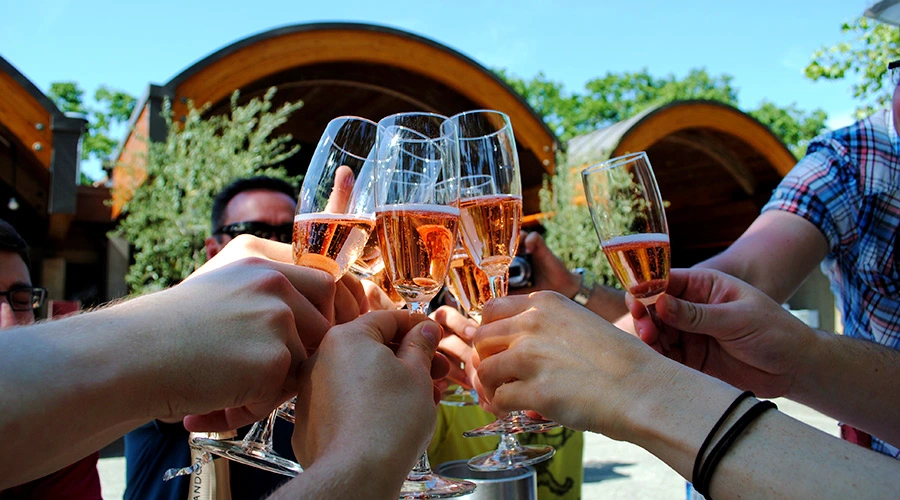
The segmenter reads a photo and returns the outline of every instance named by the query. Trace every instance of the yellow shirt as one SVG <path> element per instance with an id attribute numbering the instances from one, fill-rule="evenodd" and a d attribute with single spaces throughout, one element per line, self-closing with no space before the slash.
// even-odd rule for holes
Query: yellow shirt
<path id="1" fill-rule="evenodd" d="M 515 435 L 522 444 L 548 444 L 556 448 L 556 453 L 552 459 L 533 465 L 537 473 L 538 493 L 539 500 L 577 500 L 581 498 L 581 489 L 583 478 L 583 460 L 584 433 L 564 428 L 559 428 L 543 433 L 525 433 Z M 466 406 L 452 406 L 440 404 L 436 429 L 428 450 L 429 458 L 434 468 L 445 462 L 470 458 L 479 454 L 496 449 L 500 437 L 494 436 L 475 438 L 464 438 L 462 432 L 485 425 L 495 420 L 493 415 L 484 411 L 478 405 Z"/>

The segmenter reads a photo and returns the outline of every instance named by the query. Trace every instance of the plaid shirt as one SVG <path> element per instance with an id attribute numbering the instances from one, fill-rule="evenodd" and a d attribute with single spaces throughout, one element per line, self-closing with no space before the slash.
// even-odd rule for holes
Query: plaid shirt
<path id="1" fill-rule="evenodd" d="M 870 340 L 900 350 L 900 265 L 897 236 L 900 223 L 900 143 L 889 111 L 881 111 L 846 128 L 822 135 L 809 144 L 806 156 L 784 178 L 762 211 L 780 210 L 802 216 L 820 229 L 829 244 L 829 252 L 821 267 L 829 280 L 843 317 L 845 336 Z M 873 437 L 872 449 L 900 459 L 900 450 Z"/>

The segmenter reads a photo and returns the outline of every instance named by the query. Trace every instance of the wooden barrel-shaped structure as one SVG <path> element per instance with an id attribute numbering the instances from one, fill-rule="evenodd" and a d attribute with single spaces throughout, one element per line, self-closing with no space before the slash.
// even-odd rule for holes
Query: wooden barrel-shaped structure
<path id="1" fill-rule="evenodd" d="M 304 104 L 278 132 L 290 133 L 302 150 L 285 165 L 293 173 L 303 173 L 316 143 L 330 118 L 345 115 L 355 115 L 376 120 L 393 113 L 409 111 L 426 111 L 449 115 L 472 109 L 498 109 L 510 115 L 516 137 L 523 176 L 525 213 L 539 212 L 538 194 L 544 174 L 554 172 L 557 138 L 520 96 L 493 73 L 470 58 L 435 41 L 403 31 L 374 25 L 350 23 L 319 23 L 283 27 L 240 40 L 198 61 L 164 85 L 152 86 L 135 111 L 130 134 L 122 144 L 113 176 L 115 194 L 113 210 L 116 214 L 135 184 L 141 182 L 139 164 L 146 147 L 144 139 L 161 140 L 165 138 L 165 123 L 158 117 L 162 99 L 170 98 L 176 118 L 186 112 L 185 104 L 189 99 L 197 105 L 210 104 L 209 113 L 228 112 L 230 95 L 239 88 L 242 101 L 261 95 L 272 86 L 277 87 L 276 102 L 303 100 Z"/>

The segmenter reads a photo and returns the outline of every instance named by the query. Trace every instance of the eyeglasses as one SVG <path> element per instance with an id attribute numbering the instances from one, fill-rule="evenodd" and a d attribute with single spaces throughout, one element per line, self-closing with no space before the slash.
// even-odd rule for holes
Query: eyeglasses
<path id="1" fill-rule="evenodd" d="M 4 292 L 0 292 L 0 297 L 5 296 L 13 311 L 33 311 L 42 306 L 46 298 L 47 289 L 39 287 L 19 287 Z"/>
<path id="2" fill-rule="evenodd" d="M 895 85 L 900 84 L 900 60 L 896 60 L 888 63 L 888 72 L 891 82 Z"/>
<path id="3" fill-rule="evenodd" d="M 256 221 L 246 221 L 231 224 L 221 227 L 214 232 L 214 235 L 227 235 L 233 238 L 242 234 L 247 234 L 266 239 L 270 239 L 284 243 L 292 242 L 293 224 L 288 223 L 275 226 L 267 223 Z"/>

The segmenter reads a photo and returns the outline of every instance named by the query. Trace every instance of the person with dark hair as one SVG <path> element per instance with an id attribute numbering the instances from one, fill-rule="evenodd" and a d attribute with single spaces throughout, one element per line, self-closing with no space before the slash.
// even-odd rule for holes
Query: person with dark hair
<path id="1" fill-rule="evenodd" d="M 0 330 L 31 324 L 35 323 L 35 310 L 41 306 L 46 298 L 46 290 L 32 285 L 30 274 L 29 246 L 12 225 L 0 218 Z M 101 499 L 101 488 L 97 465 L 99 453 L 94 453 L 77 462 L 48 475 L 32 481 L 0 492 L 0 499 L 5 500 L 45 498 Z"/>
<path id="2" fill-rule="evenodd" d="M 211 219 L 211 235 L 205 241 L 207 258 L 211 259 L 237 236 L 247 234 L 284 243 L 290 243 L 296 203 L 295 189 L 286 181 L 271 177 L 258 176 L 236 180 L 226 187 L 214 198 Z M 179 418 L 153 420 L 127 434 L 125 438 L 126 472 L 125 499 L 159 499 L 182 500 L 188 495 L 190 477 L 183 476 L 164 483 L 161 478 L 166 469 L 188 465 L 192 462 L 191 451 L 188 444 L 189 434 Z M 236 500 L 262 498 L 288 479 L 286 477 L 237 463 L 228 463 L 232 498 Z M 276 452 L 288 459 L 294 459 L 291 443 L 291 424 L 278 418 L 274 435 Z M 238 440 L 249 429 L 238 429 Z"/>
<path id="3" fill-rule="evenodd" d="M 291 243 L 293 216 L 295 211 L 297 195 L 295 188 L 282 179 L 261 176 L 236 180 L 224 188 L 214 199 L 211 216 L 211 228 L 212 234 L 206 241 L 207 258 L 212 258 L 229 241 L 240 234 L 246 234 L 287 243 Z"/>

